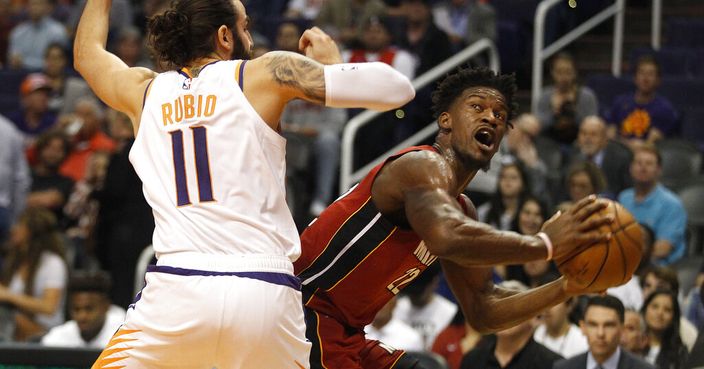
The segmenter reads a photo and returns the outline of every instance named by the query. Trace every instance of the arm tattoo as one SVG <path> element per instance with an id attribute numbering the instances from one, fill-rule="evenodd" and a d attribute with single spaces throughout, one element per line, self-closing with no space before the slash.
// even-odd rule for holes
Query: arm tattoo
<path id="1" fill-rule="evenodd" d="M 322 68 L 309 60 L 290 53 L 273 53 L 267 62 L 267 66 L 272 74 L 275 81 L 280 84 L 289 86 L 302 92 L 308 100 L 318 103 L 325 104 L 325 86 L 324 73 Z"/>

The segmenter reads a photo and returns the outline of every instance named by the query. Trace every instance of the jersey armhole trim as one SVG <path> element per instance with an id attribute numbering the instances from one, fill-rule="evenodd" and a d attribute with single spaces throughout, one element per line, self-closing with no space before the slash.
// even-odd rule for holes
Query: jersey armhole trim
<path id="1" fill-rule="evenodd" d="M 142 109 L 143 111 L 146 103 L 146 99 L 150 91 L 150 89 L 155 78 L 152 78 L 148 83 L 145 89 L 143 99 L 142 105 Z"/>
<path id="2" fill-rule="evenodd" d="M 244 91 L 244 69 L 247 62 L 246 60 L 240 62 L 238 66 L 236 68 L 235 80 L 243 93 Z"/>

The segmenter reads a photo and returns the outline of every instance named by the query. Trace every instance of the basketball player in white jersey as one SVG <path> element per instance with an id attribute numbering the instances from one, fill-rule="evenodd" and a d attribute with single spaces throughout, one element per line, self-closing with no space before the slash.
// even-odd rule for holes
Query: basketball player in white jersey
<path id="1" fill-rule="evenodd" d="M 159 262 L 146 273 L 146 286 L 130 309 L 124 323 L 92 368 L 297 369 L 308 368 L 310 343 L 306 341 L 299 281 L 293 275 L 292 263 L 300 254 L 299 236 L 285 201 L 285 140 L 277 133 L 280 115 L 287 101 L 298 98 L 333 107 L 357 107 L 387 110 L 403 105 L 415 96 L 409 80 L 382 63 L 343 64 L 333 40 L 317 28 L 306 31 L 299 43 L 307 56 L 277 51 L 247 62 L 253 44 L 247 28 L 248 18 L 241 0 L 175 0 L 168 11 L 149 20 L 149 39 L 160 60 L 171 71 L 159 74 L 145 68 L 130 68 L 104 48 L 108 32 L 109 0 L 88 0 L 79 24 L 75 42 L 75 67 L 104 102 L 129 116 L 137 133 L 130 159 L 143 182 L 144 193 L 153 210 L 156 222 L 153 244 Z"/>

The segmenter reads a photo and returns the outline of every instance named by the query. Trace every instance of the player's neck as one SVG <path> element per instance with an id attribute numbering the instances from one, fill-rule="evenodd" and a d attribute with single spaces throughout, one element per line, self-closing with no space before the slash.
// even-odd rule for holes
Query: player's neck
<path id="1" fill-rule="evenodd" d="M 196 59 L 192 61 L 185 66 L 194 77 L 197 77 L 200 72 L 204 66 L 214 62 L 224 60 L 224 59 L 216 55 L 212 55 Z"/>
<path id="2" fill-rule="evenodd" d="M 456 194 L 458 195 L 463 192 L 469 183 L 474 177 L 480 168 L 471 164 L 470 160 L 463 158 L 455 152 L 449 143 L 448 144 L 438 139 L 433 146 L 444 158 L 450 166 L 455 174 L 456 184 Z"/>

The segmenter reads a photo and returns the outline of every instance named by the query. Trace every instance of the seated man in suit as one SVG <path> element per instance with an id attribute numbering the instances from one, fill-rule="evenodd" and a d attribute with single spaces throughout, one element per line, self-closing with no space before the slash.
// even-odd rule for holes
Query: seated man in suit
<path id="1" fill-rule="evenodd" d="M 553 365 L 553 369 L 654 369 L 654 367 L 641 359 L 619 347 L 623 330 L 625 309 L 621 301 L 616 297 L 609 295 L 594 295 L 589 298 L 586 305 L 584 317 L 580 322 L 580 326 L 588 340 L 589 348 L 587 352 L 569 359 L 558 361 Z"/>

